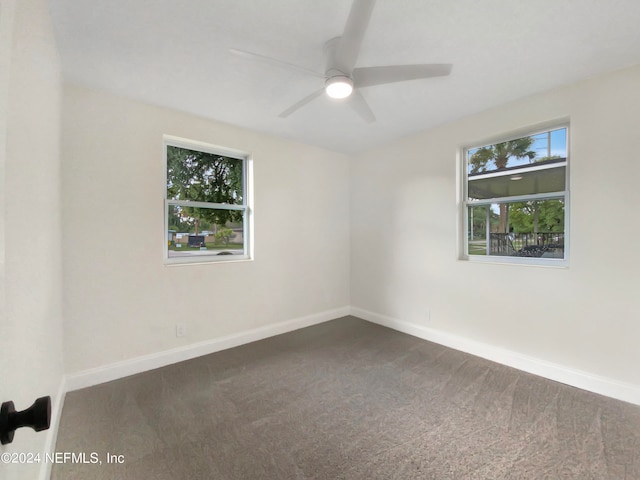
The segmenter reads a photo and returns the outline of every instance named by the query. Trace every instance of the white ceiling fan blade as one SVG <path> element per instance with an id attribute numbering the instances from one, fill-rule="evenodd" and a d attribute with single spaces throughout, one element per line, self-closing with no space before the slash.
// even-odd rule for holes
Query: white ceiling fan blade
<path id="1" fill-rule="evenodd" d="M 334 67 L 345 74 L 350 75 L 354 67 L 360 52 L 362 41 L 366 32 L 375 3 L 375 0 L 354 0 L 347 21 L 345 28 L 336 50 L 334 58 Z"/>
<path id="2" fill-rule="evenodd" d="M 407 65 L 387 66 L 356 68 L 353 72 L 353 79 L 355 87 L 365 87 L 384 84 L 449 75 L 452 68 L 452 64 L 419 64 L 415 65 Z"/>
<path id="3" fill-rule="evenodd" d="M 314 92 L 296 103 L 281 113 L 280 112 L 279 117 L 284 118 L 288 117 L 290 115 L 316 98 L 321 95 L 325 92 L 324 87 Z"/>
<path id="4" fill-rule="evenodd" d="M 323 74 L 304 67 L 300 66 L 284 61 L 252 52 L 232 48 L 228 51 L 235 55 L 249 59 L 258 61 L 275 66 L 288 69 L 293 70 L 321 78 L 326 78 Z"/>
<path id="5" fill-rule="evenodd" d="M 368 104 L 365 99 L 356 89 L 348 99 L 348 102 L 352 109 L 364 120 L 368 123 L 372 123 L 376 121 L 376 118 Z"/>

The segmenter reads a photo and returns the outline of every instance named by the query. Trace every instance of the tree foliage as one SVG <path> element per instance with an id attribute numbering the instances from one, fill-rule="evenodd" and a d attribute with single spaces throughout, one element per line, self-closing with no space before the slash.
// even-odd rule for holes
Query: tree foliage
<path id="1" fill-rule="evenodd" d="M 521 202 L 511 203 L 509 211 L 509 223 L 515 233 L 564 232 L 564 201 L 557 199 L 549 199 L 551 200 Z"/>
<path id="2" fill-rule="evenodd" d="M 472 174 L 485 172 L 488 170 L 499 170 L 507 167 L 510 159 L 519 159 L 528 158 L 530 162 L 536 157 L 536 152 L 530 149 L 535 140 L 531 137 L 524 137 L 518 139 L 504 142 L 480 148 L 473 153 L 469 160 L 469 164 L 471 168 L 469 173 Z"/>
<path id="3" fill-rule="evenodd" d="M 228 245 L 230 241 L 230 240 L 234 233 L 233 230 L 225 227 L 224 227 L 220 229 L 219 229 L 215 235 L 215 242 L 218 243 L 222 243 L 226 245 Z"/>
<path id="4" fill-rule="evenodd" d="M 191 150 L 174 146 L 167 146 L 167 198 L 175 200 L 182 200 L 233 205 L 243 203 L 243 160 L 210 153 Z M 210 225 L 218 225 L 222 226 L 230 223 L 242 221 L 242 212 L 237 210 L 231 210 L 185 206 L 179 205 L 169 223 L 184 231 L 187 225 L 202 229 Z"/>

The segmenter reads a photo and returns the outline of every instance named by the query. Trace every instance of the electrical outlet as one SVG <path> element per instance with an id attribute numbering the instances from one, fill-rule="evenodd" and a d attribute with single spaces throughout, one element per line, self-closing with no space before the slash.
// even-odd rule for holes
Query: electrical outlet
<path id="1" fill-rule="evenodd" d="M 182 337 L 186 335 L 186 329 L 187 331 L 186 323 L 182 322 L 180 322 L 176 324 L 176 337 Z"/>

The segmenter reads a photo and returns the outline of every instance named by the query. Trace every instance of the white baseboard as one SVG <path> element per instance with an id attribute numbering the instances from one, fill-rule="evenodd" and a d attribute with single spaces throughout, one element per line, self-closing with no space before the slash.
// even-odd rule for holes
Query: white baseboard
<path id="1" fill-rule="evenodd" d="M 429 341 L 483 358 L 533 374 L 575 387 L 631 403 L 640 405 L 640 386 L 622 382 L 528 356 L 519 353 L 430 328 L 371 312 L 357 307 L 351 307 L 351 315 Z"/>
<path id="2" fill-rule="evenodd" d="M 238 333 L 165 351 L 139 357 L 67 375 L 66 380 L 66 391 L 71 391 L 92 386 L 168 365 L 191 359 L 259 340 L 317 324 L 349 315 L 350 307 L 343 307 L 314 314 Z"/>
<path id="3" fill-rule="evenodd" d="M 50 427 L 47 431 L 47 437 L 45 441 L 44 452 L 49 454 L 54 453 L 58 434 L 60 420 L 64 403 L 65 395 L 67 390 L 66 383 L 66 378 L 62 376 L 56 397 L 52 401 L 52 405 Z M 52 462 L 43 461 L 41 464 L 39 476 L 38 475 L 39 480 L 49 480 L 50 478 L 52 466 Z"/>

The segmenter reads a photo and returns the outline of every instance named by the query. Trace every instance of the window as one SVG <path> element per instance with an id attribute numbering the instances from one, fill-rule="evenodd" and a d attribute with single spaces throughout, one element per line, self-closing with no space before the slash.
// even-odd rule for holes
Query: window
<path id="1" fill-rule="evenodd" d="M 566 246 L 568 218 L 567 212 L 568 198 L 568 127 L 564 126 L 484 146 L 464 149 L 464 258 L 472 260 L 500 260 L 512 263 L 565 264 L 567 259 Z"/>
<path id="2" fill-rule="evenodd" d="M 250 259 L 250 221 L 249 160 L 248 155 L 227 149 L 171 137 L 165 137 L 166 192 L 165 203 L 165 263 L 195 263 Z"/>

